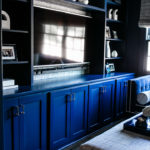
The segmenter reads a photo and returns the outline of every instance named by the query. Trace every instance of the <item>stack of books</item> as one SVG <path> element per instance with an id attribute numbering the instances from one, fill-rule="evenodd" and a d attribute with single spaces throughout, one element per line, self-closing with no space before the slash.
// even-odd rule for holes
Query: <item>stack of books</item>
<path id="1" fill-rule="evenodd" d="M 3 82 L 3 90 L 12 89 L 18 89 L 18 85 L 15 85 L 15 80 L 13 79 L 4 79 Z"/>

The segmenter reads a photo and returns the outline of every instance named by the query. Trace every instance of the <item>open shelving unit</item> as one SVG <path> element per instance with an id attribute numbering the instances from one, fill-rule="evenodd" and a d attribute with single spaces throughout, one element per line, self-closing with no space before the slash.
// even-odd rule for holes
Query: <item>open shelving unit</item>
<path id="1" fill-rule="evenodd" d="M 111 0 L 107 0 L 106 9 L 106 26 L 109 27 L 111 36 L 110 38 L 105 38 L 106 42 L 105 57 L 105 65 L 111 63 L 113 63 L 117 72 L 122 71 L 123 71 L 123 66 L 122 68 L 124 57 L 125 49 L 126 45 L 125 30 L 126 23 L 125 12 L 125 0 L 121 0 L 121 3 L 117 3 L 117 2 Z M 118 20 L 116 20 L 113 18 L 109 18 L 109 16 L 108 14 L 110 9 L 114 10 L 118 10 Z M 118 54 L 118 56 L 116 58 L 111 56 L 111 54 L 113 50 L 116 50 Z M 109 44 L 110 50 L 110 57 L 107 58 L 106 56 L 107 50 L 108 45 L 106 44 Z M 117 33 L 117 37 L 119 38 L 114 38 L 113 35 L 113 31 L 116 31 Z"/>

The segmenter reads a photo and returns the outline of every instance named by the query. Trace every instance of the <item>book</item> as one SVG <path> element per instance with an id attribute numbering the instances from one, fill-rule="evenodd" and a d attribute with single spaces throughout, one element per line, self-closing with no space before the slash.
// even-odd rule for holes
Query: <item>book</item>
<path id="1" fill-rule="evenodd" d="M 10 86 L 16 85 L 15 84 L 15 80 L 13 79 L 4 79 L 3 82 L 3 87 Z"/>
<path id="2" fill-rule="evenodd" d="M 11 86 L 3 86 L 3 90 L 13 89 L 17 90 L 18 89 L 18 85 L 13 85 Z"/>

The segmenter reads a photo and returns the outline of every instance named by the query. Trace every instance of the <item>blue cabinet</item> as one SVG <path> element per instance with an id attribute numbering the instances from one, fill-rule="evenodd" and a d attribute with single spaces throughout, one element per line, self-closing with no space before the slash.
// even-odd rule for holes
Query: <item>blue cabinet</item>
<path id="1" fill-rule="evenodd" d="M 111 121 L 113 117 L 114 107 L 114 103 L 115 85 L 115 80 L 111 80 L 111 81 L 95 83 L 90 85 L 89 88 L 89 97 L 88 114 L 88 129 L 90 130 L 94 130 L 102 125 Z"/>
<path id="2" fill-rule="evenodd" d="M 5 150 L 46 150 L 46 101 L 46 97 L 44 100 L 44 95 L 42 94 L 35 94 L 33 95 L 26 96 L 20 97 L 15 99 L 5 100 L 4 106 L 5 110 L 4 122 L 5 130 L 4 128 L 5 142 L 5 146 L 4 144 Z"/>
<path id="3" fill-rule="evenodd" d="M 36 95 L 31 95 L 22 97 L 19 99 L 20 113 L 20 150 L 46 150 L 46 126 L 47 128 L 46 121 L 46 98 L 43 97 L 46 95 L 42 94 L 34 94 Z"/>
<path id="4" fill-rule="evenodd" d="M 82 87 L 77 87 L 69 89 L 62 90 L 58 90 L 50 92 L 50 139 L 50 148 L 51 150 L 56 149 L 72 141 L 73 140 L 78 138 L 86 134 L 87 128 L 87 112 L 88 92 L 88 87 L 86 86 L 80 86 Z"/>
<path id="5" fill-rule="evenodd" d="M 5 101 L 4 106 L 4 150 L 19 150 L 19 145 L 20 141 L 19 134 L 19 113 L 18 98 L 11 98 L 13 99 L 9 99 Z"/>
<path id="6" fill-rule="evenodd" d="M 123 115 L 126 111 L 127 104 L 128 88 L 128 80 L 132 79 L 133 78 L 135 77 L 133 76 L 130 76 L 122 78 L 116 80 L 116 100 L 115 104 L 116 102 L 115 106 L 116 106 L 115 112 L 116 118 L 117 118 Z"/>

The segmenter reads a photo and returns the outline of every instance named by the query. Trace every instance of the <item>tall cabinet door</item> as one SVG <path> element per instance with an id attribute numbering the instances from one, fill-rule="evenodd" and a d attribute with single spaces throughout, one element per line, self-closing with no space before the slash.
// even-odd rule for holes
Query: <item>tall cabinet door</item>
<path id="1" fill-rule="evenodd" d="M 115 90 L 115 80 L 113 80 L 111 81 L 105 82 L 103 85 L 103 93 L 102 100 L 100 104 L 101 108 L 100 106 L 101 110 L 101 119 L 103 120 L 101 120 L 103 124 L 109 123 L 111 120 L 112 122 L 112 120 L 114 116 L 114 106 Z"/>
<path id="2" fill-rule="evenodd" d="M 101 83 L 95 83 L 90 85 L 89 88 L 89 96 L 88 111 L 88 129 L 89 131 L 93 130 L 98 127 L 100 126 L 100 122 L 101 118 L 100 113 L 100 104 L 102 100 L 103 94 L 103 82 L 99 82 Z"/>
<path id="3" fill-rule="evenodd" d="M 67 90 L 60 90 L 52 91 L 50 94 L 50 129 L 50 149 L 52 150 L 57 149 L 62 146 L 66 144 L 69 140 L 70 136 L 70 112 L 71 94 L 71 90 L 69 89 L 65 89 Z"/>
<path id="4" fill-rule="evenodd" d="M 116 80 L 116 110 L 115 108 L 116 112 L 116 117 L 120 117 L 122 115 L 126 112 L 126 107 L 128 92 L 128 80 L 132 79 L 133 77 L 134 76 L 131 76 L 122 78 Z"/>
<path id="5" fill-rule="evenodd" d="M 20 118 L 20 140 L 21 138 L 20 145 L 20 150 L 45 150 L 46 148 L 46 97 L 44 100 L 44 94 L 36 94 L 32 95 L 20 97 L 19 101 L 20 113 L 21 117 Z"/>
<path id="6" fill-rule="evenodd" d="M 72 101 L 71 102 L 71 137 L 72 139 L 85 135 L 87 131 L 87 111 L 88 95 L 88 86 L 80 86 L 82 87 L 77 87 L 71 90 Z"/>
<path id="7" fill-rule="evenodd" d="M 18 98 L 13 98 L 15 99 L 10 99 L 4 100 L 4 150 L 19 150 L 19 140 L 20 142 L 19 133 L 19 111 L 18 102 Z"/>

